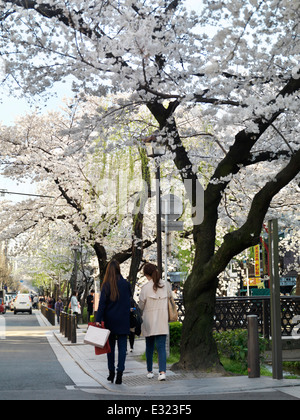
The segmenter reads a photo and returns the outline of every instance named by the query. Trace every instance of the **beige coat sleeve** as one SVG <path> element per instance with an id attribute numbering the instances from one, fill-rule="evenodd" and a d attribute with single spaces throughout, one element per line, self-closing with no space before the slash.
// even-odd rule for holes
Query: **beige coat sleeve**
<path id="1" fill-rule="evenodd" d="M 144 288 L 142 288 L 139 296 L 139 301 L 138 305 L 141 311 L 143 311 L 145 306 L 146 301 L 145 292 Z"/>

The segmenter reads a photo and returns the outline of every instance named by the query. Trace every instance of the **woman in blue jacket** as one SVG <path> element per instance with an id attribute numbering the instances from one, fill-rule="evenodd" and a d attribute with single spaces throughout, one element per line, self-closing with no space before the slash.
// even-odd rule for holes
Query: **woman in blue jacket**
<path id="1" fill-rule="evenodd" d="M 127 347 L 127 336 L 130 331 L 130 303 L 131 293 L 130 284 L 121 276 L 119 263 L 113 259 L 108 265 L 101 290 L 99 305 L 96 319 L 96 323 L 100 324 L 103 321 L 106 328 L 110 330 L 109 342 L 112 352 L 107 354 L 109 374 L 107 379 L 113 383 L 115 375 L 115 350 L 116 340 L 118 343 L 118 360 L 116 384 L 121 384 L 123 372 L 125 368 L 125 363 Z"/>

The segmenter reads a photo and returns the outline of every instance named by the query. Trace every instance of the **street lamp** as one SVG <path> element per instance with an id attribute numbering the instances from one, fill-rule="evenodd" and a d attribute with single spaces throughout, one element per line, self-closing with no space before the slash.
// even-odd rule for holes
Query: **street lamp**
<path id="1" fill-rule="evenodd" d="M 156 160 L 156 216 L 157 238 L 157 264 L 160 275 L 162 278 L 162 243 L 161 234 L 162 230 L 161 225 L 161 200 L 160 177 L 160 165 Z M 156 134 L 143 139 L 143 141 L 146 145 L 147 156 L 154 158 L 162 156 L 165 154 L 166 148 L 165 146 L 158 143 Z"/>
<path id="2" fill-rule="evenodd" d="M 80 248 L 77 244 L 73 244 L 71 248 L 71 249 L 74 253 L 74 264 L 72 276 L 71 289 L 73 293 L 76 290 L 77 286 L 78 265 L 77 256 L 80 249 Z"/>
<path id="3" fill-rule="evenodd" d="M 154 134 L 143 139 L 143 143 L 144 142 L 146 146 L 147 156 L 150 157 L 155 158 L 164 155 L 166 151 L 166 147 L 164 144 L 160 144 L 157 139 L 157 134 Z"/>

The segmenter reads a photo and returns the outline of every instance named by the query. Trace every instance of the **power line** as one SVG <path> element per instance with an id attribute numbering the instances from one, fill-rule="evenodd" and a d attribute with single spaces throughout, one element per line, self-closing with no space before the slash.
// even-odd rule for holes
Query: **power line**
<path id="1" fill-rule="evenodd" d="M 12 192 L 2 189 L 0 189 L 0 195 L 3 196 L 5 194 L 15 195 L 30 196 L 35 197 L 50 198 L 54 198 L 56 197 L 43 195 L 34 194 L 20 193 L 16 192 Z"/>

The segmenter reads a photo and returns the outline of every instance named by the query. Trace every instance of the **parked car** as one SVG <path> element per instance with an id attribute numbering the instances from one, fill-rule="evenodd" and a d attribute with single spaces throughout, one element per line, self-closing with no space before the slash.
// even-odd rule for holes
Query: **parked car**
<path id="1" fill-rule="evenodd" d="M 29 312 L 31 315 L 32 313 L 32 302 L 29 294 L 18 294 L 14 302 L 14 314 L 17 314 L 17 312 Z"/>
<path id="2" fill-rule="evenodd" d="M 5 303 L 3 299 L 4 298 L 0 298 L 0 312 L 1 314 L 5 314 L 6 312 L 6 308 Z"/>

